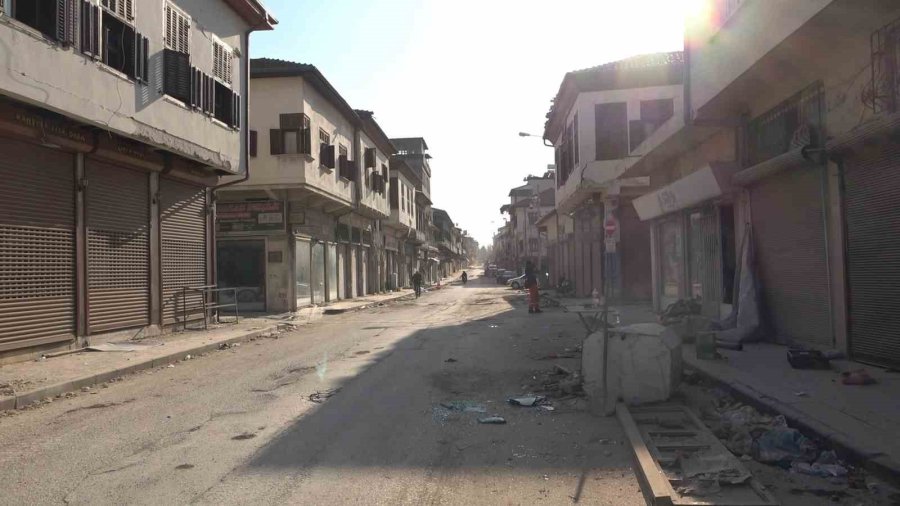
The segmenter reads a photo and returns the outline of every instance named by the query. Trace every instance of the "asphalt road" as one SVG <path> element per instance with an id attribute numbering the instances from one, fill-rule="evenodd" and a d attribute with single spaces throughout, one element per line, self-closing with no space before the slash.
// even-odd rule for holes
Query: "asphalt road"
<path id="1" fill-rule="evenodd" d="M 5 504 L 602 504 L 619 506 L 644 503 L 630 464 L 630 450 L 615 419 L 591 416 L 581 399 L 554 401 L 555 411 L 509 406 L 507 397 L 535 390 L 555 364 L 577 369 L 579 359 L 538 360 L 580 342 L 580 329 L 571 315 L 550 312 L 528 315 L 521 295 L 476 278 L 465 287 L 455 285 L 383 307 L 328 317 L 296 331 L 133 376 L 102 389 L 0 419 L 0 503 Z M 441 402 L 468 401 L 487 410 L 485 414 L 447 410 Z M 479 425 L 477 417 L 496 414 L 506 418 L 506 425 Z"/>

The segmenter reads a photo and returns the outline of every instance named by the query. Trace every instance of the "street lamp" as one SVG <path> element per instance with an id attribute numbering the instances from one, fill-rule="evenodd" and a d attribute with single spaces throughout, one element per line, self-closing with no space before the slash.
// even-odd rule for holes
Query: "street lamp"
<path id="1" fill-rule="evenodd" d="M 550 143 L 548 143 L 547 139 L 542 136 L 537 135 L 528 133 L 526 132 L 520 132 L 519 131 L 518 136 L 523 137 L 534 137 L 541 138 L 543 141 L 545 146 L 550 147 L 555 147 Z"/>

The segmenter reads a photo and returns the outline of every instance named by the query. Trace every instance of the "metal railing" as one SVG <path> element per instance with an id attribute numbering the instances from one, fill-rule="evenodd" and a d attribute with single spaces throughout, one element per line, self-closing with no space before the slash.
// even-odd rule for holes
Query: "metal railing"
<path id="1" fill-rule="evenodd" d="M 219 309 L 233 307 L 234 311 L 233 315 L 235 319 L 233 323 L 238 323 L 239 317 L 237 294 L 237 288 L 218 288 L 217 285 L 203 285 L 205 286 L 182 287 L 182 294 L 181 309 L 183 330 L 188 330 L 188 315 L 193 314 L 202 313 L 203 319 L 203 329 L 208 331 L 209 312 L 214 310 L 216 323 L 221 323 Z M 220 302 L 218 294 L 231 291 L 233 302 L 227 303 Z M 200 305 L 189 305 L 188 300 L 188 294 L 195 295 L 199 295 Z"/>

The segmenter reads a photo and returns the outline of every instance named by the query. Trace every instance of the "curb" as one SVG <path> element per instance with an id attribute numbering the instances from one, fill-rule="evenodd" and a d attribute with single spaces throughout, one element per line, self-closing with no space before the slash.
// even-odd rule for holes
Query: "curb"
<path id="1" fill-rule="evenodd" d="M 413 294 L 403 294 L 396 297 L 378 301 L 372 301 L 367 303 L 352 307 L 342 309 L 340 308 L 334 308 L 330 309 L 327 307 L 323 308 L 323 315 L 333 315 L 344 314 L 350 312 L 354 312 L 369 308 L 375 305 L 384 303 L 385 304 L 396 301 Z"/>
<path id="2" fill-rule="evenodd" d="M 738 399 L 765 412 L 783 415 L 793 427 L 828 443 L 844 458 L 853 464 L 864 469 L 879 478 L 895 486 L 900 487 L 900 463 L 876 448 L 871 448 L 849 439 L 845 434 L 836 432 L 832 428 L 816 419 L 796 409 L 754 389 L 750 386 L 737 381 L 730 383 L 692 365 L 685 364 L 685 368 L 706 379 L 722 387 Z"/>
<path id="3" fill-rule="evenodd" d="M 255 330 L 230 338 L 208 343 L 158 357 L 150 358 L 145 361 L 89 375 L 42 387 L 10 397 L 0 399 L 0 411 L 22 409 L 33 403 L 46 398 L 78 390 L 87 386 L 92 386 L 107 382 L 115 378 L 121 377 L 141 371 L 156 368 L 180 361 L 187 355 L 201 354 L 218 349 L 223 344 L 231 344 L 251 340 L 280 329 L 281 325 L 274 325 Z"/>

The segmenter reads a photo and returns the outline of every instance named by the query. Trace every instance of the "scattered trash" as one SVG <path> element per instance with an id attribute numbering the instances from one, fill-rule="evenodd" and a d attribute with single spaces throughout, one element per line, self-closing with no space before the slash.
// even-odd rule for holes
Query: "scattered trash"
<path id="1" fill-rule="evenodd" d="M 449 363 L 454 363 L 458 362 L 458 360 L 454 358 L 449 358 L 444 361 L 444 362 Z"/>
<path id="2" fill-rule="evenodd" d="M 696 479 L 685 482 L 686 483 L 675 490 L 680 494 L 686 496 L 704 497 L 719 494 L 721 491 L 721 487 L 717 480 Z"/>
<path id="3" fill-rule="evenodd" d="M 540 405 L 539 408 L 545 411 L 555 411 L 555 407 L 548 405 Z"/>
<path id="4" fill-rule="evenodd" d="M 572 375 L 572 372 L 568 369 L 564 367 L 559 365 L 555 365 L 555 369 L 558 374 L 566 375 L 567 376 Z"/>
<path id="5" fill-rule="evenodd" d="M 795 392 L 794 395 L 800 397 L 807 397 L 810 395 L 806 392 L 802 391 L 797 391 L 799 392 Z"/>
<path id="6" fill-rule="evenodd" d="M 193 358 L 192 355 L 189 354 L 184 357 L 184 360 L 191 360 Z"/>
<path id="7" fill-rule="evenodd" d="M 817 350 L 811 350 L 799 348 L 792 348 L 787 351 L 787 359 L 792 368 L 799 369 L 831 369 L 829 359 L 821 352 Z"/>
<path id="8" fill-rule="evenodd" d="M 486 408 L 472 401 L 448 401 L 446 402 L 441 402 L 439 406 L 451 411 L 469 412 L 480 413 L 486 413 Z"/>
<path id="9" fill-rule="evenodd" d="M 741 466 L 733 455 L 727 453 L 704 453 L 698 452 L 685 457 L 679 457 L 677 461 L 683 475 L 687 479 L 696 478 L 737 485 L 745 482 L 750 479 L 752 475 L 746 469 Z"/>
<path id="10" fill-rule="evenodd" d="M 231 343 L 223 342 L 218 347 L 219 350 L 224 350 L 232 348 L 233 346 Z"/>
<path id="11" fill-rule="evenodd" d="M 485 424 L 507 424 L 505 418 L 498 416 L 493 416 L 489 417 L 478 418 L 478 423 Z"/>
<path id="12" fill-rule="evenodd" d="M 527 397 L 509 398 L 508 403 L 512 405 L 526 407 L 533 407 L 545 400 L 545 397 L 539 396 L 529 396 Z"/>
<path id="13" fill-rule="evenodd" d="M 252 439 L 256 437 L 256 435 L 252 433 L 243 433 L 230 438 L 233 440 L 245 440 Z"/>
<path id="14" fill-rule="evenodd" d="M 499 326 L 495 324 L 491 324 L 490 323 L 489 328 L 498 328 Z"/>
<path id="15" fill-rule="evenodd" d="M 692 315 L 699 315 L 702 311 L 702 305 L 697 299 L 681 299 L 667 306 L 660 317 L 661 322 L 665 325 L 679 321 L 685 316 Z"/>
<path id="16" fill-rule="evenodd" d="M 175 368 L 175 365 L 174 364 L 170 364 L 166 367 L 169 368 Z"/>
<path id="17" fill-rule="evenodd" d="M 616 445 L 620 443 L 617 440 L 611 439 L 602 438 L 595 441 L 597 444 L 604 445 Z"/>
<path id="18" fill-rule="evenodd" d="M 324 401 L 337 394 L 340 390 L 340 388 L 336 389 L 322 391 L 318 391 L 308 396 L 308 400 L 315 403 L 320 404 L 324 403 Z"/>
<path id="19" fill-rule="evenodd" d="M 848 470 L 843 466 L 836 464 L 823 464 L 815 463 L 811 464 L 803 462 L 793 462 L 791 465 L 791 471 L 797 473 L 827 478 L 832 477 L 842 477 L 847 476 Z"/>
<path id="20" fill-rule="evenodd" d="M 843 385 L 866 385 L 875 384 L 876 380 L 870 376 L 864 368 L 851 371 L 846 371 L 841 373 L 842 381 Z"/>
<path id="21" fill-rule="evenodd" d="M 809 462 L 815 460 L 817 452 L 816 445 L 797 430 L 786 427 L 775 427 L 760 436 L 755 443 L 755 458 L 760 462 L 786 465 L 794 461 Z"/>

